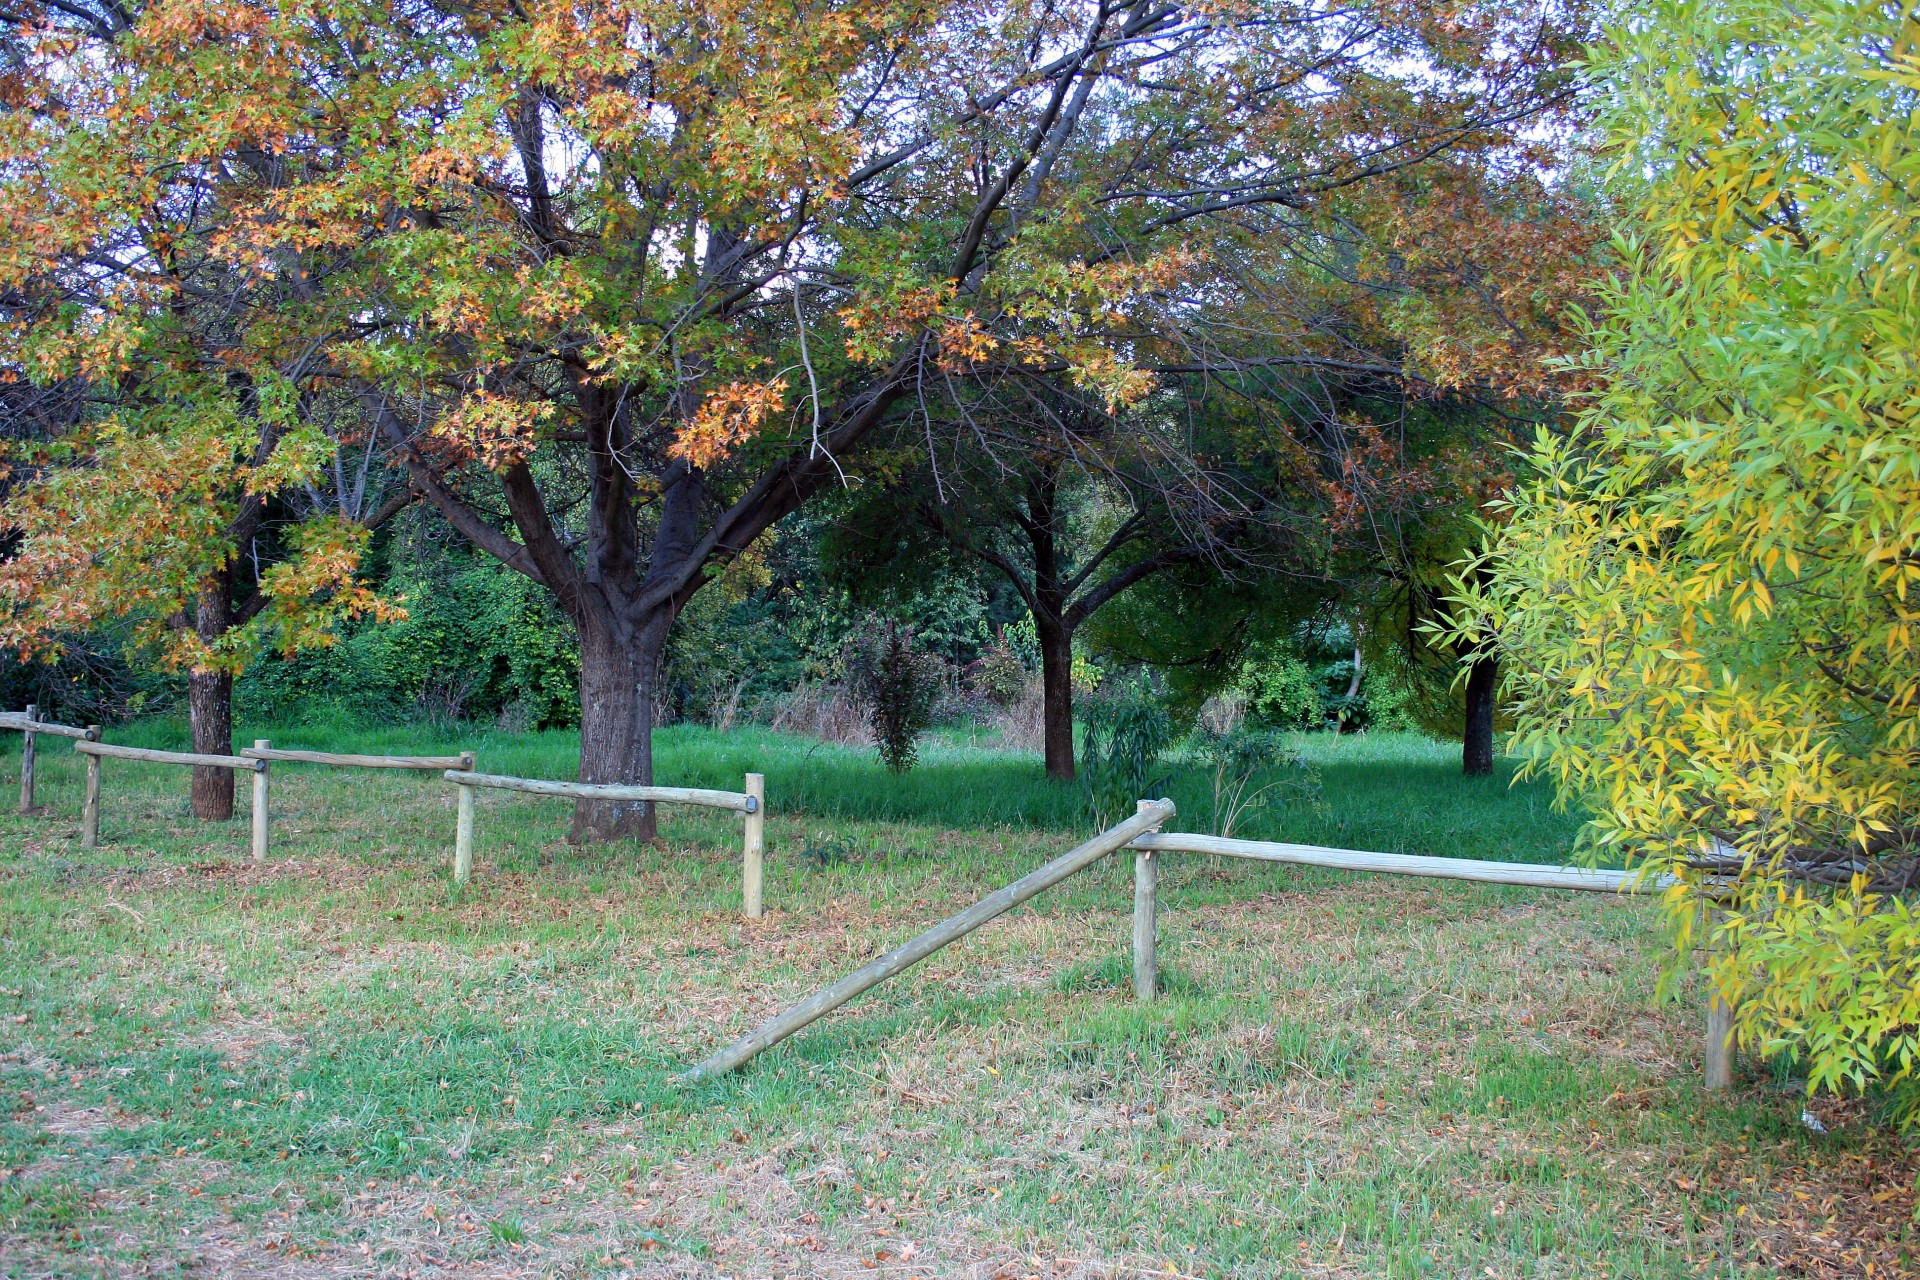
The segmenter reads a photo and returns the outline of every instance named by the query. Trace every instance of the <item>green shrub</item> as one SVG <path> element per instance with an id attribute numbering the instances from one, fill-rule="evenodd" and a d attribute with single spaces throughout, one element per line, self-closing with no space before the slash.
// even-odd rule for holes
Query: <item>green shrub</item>
<path id="1" fill-rule="evenodd" d="M 1218 733 L 1202 731 L 1198 736 L 1197 756 L 1212 789 L 1214 834 L 1229 838 L 1244 819 L 1271 808 L 1319 804 L 1320 780 L 1318 770 L 1278 732 L 1240 726 Z"/>
<path id="2" fill-rule="evenodd" d="M 994 705 L 1004 707 L 1012 705 L 1025 694 L 1030 678 L 1029 670 L 1004 637 L 999 637 L 982 653 L 975 666 L 973 677 L 976 688 Z"/>
<path id="3" fill-rule="evenodd" d="M 255 663 L 236 685 L 236 700 L 245 713 L 272 721 L 306 720 L 333 714 L 364 722 L 400 720 L 450 721 L 507 715 L 520 728 L 565 727 L 578 718 L 578 640 L 573 628 L 547 594 L 517 574 L 491 563 L 464 556 L 422 566 L 421 573 L 390 579 L 384 590 L 402 601 L 408 617 L 394 624 L 361 624 L 348 629 L 334 646 L 286 659 L 271 655 Z"/>
<path id="4" fill-rule="evenodd" d="M 1083 714 L 1085 726 L 1080 765 L 1080 774 L 1094 821 L 1102 827 L 1110 826 L 1134 812 L 1138 800 L 1155 798 L 1153 794 L 1165 781 L 1160 762 L 1175 740 L 1174 726 L 1164 702 L 1144 680 L 1128 688 L 1112 690 L 1087 701 Z"/>
<path id="5" fill-rule="evenodd" d="M 1325 720 L 1326 710 L 1319 683 L 1309 666 L 1288 649 L 1266 649 L 1242 665 L 1236 686 L 1246 694 L 1247 715 L 1259 726 L 1277 729 L 1318 728 Z"/>

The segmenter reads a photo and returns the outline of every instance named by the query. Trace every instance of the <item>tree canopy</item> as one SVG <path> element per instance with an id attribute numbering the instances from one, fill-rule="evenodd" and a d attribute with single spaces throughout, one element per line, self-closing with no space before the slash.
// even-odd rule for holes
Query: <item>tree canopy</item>
<path id="1" fill-rule="evenodd" d="M 1532 164 L 1542 120 L 1570 100 L 1564 64 L 1577 18 L 1556 3 L 1271 4 L 814 2 L 773 8 L 711 0 L 615 0 L 587 5 L 164 0 L 146 7 L 33 0 L 12 38 L 5 139 L 10 348 L 35 376 L 113 380 L 179 307 L 249 297 L 239 331 L 220 347 L 252 377 L 349 401 L 376 426 L 411 483 L 465 539 L 551 591 L 582 635 L 582 777 L 649 781 L 652 688 L 669 627 L 693 594 L 783 517 L 845 475 L 874 427 L 984 377 L 1050 376 L 1117 408 L 1139 401 L 1166 372 L 1267 359 L 1223 327 L 1265 272 L 1241 262 L 1350 257 L 1351 193 L 1392 214 L 1396 179 L 1447 160 L 1451 176 L 1416 179 L 1470 204 L 1483 176 Z M 651 830 L 649 810 L 590 801 L 576 813 L 576 836 Z M 178 269 L 182 253 L 237 285 L 210 290 Z M 1308 364 L 1345 358 L 1324 345 L 1277 356 Z M 148 235 L 155 210 L 193 234 Z"/>

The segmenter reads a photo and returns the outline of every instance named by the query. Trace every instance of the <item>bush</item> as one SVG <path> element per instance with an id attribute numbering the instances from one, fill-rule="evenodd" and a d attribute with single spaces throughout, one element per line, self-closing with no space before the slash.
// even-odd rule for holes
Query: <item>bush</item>
<path id="1" fill-rule="evenodd" d="M 1264 652 L 1250 659 L 1242 666 L 1237 684 L 1245 696 L 1246 714 L 1254 723 L 1267 728 L 1284 729 L 1316 728 L 1324 723 L 1326 711 L 1319 684 L 1313 671 L 1299 658 L 1287 650 Z"/>
<path id="2" fill-rule="evenodd" d="M 935 656 L 917 649 L 913 629 L 908 625 L 876 619 L 848 642 L 845 664 L 849 686 L 864 709 L 882 761 L 894 774 L 906 773 L 917 761 L 917 738 L 934 723 L 934 712 L 944 690 L 944 667 Z"/>
<path id="3" fill-rule="evenodd" d="M 1110 826 L 1134 812 L 1138 799 L 1149 799 L 1165 780 L 1159 763 L 1176 738 L 1171 717 L 1155 691 L 1143 681 L 1129 688 L 1106 693 L 1085 703 L 1085 727 L 1080 772 L 1094 821 L 1102 827 Z"/>
<path id="4" fill-rule="evenodd" d="M 402 600 L 408 617 L 394 624 L 363 623 L 347 628 L 337 644 L 289 659 L 269 655 L 254 663 L 236 685 L 236 701 L 245 713 L 271 720 L 306 721 L 329 710 L 361 721 L 418 720 L 441 723 L 507 714 L 516 723 L 531 728 L 571 725 L 578 717 L 578 640 L 572 626 L 543 591 L 514 572 L 472 556 L 453 556 L 417 565 L 418 573 L 391 578 L 382 590 Z"/>
<path id="5" fill-rule="evenodd" d="M 1317 805 L 1320 792 L 1319 772 L 1277 732 L 1236 726 L 1219 733 L 1202 729 L 1197 743 L 1199 759 L 1212 788 L 1214 834 L 1230 838 L 1239 824 L 1254 813 L 1277 806 Z"/>
<path id="6" fill-rule="evenodd" d="M 973 667 L 973 683 L 982 695 L 996 707 L 1009 707 L 1024 695 L 1030 679 L 1028 669 L 1004 636 L 996 639 L 981 655 Z"/>

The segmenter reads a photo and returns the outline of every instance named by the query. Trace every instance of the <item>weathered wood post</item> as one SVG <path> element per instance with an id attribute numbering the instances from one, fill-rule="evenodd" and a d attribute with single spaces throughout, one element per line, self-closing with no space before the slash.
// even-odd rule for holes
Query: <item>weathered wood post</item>
<path id="1" fill-rule="evenodd" d="M 268 850 L 270 764 L 264 760 L 257 761 L 252 778 L 252 807 L 251 816 L 252 858 L 257 863 L 265 862 Z M 257 751 L 270 750 L 270 739 L 259 739 L 253 743 Z"/>
<path id="2" fill-rule="evenodd" d="M 1704 1087 L 1710 1091 L 1720 1091 L 1732 1088 L 1735 1053 L 1734 1034 L 1735 1007 L 1715 988 L 1710 992 L 1707 1010 L 1707 1024 L 1704 1060 Z"/>
<path id="3" fill-rule="evenodd" d="M 751 804 L 744 817 L 743 885 L 743 908 L 746 919 L 759 919 L 764 917 L 763 889 L 764 840 L 765 836 L 765 793 L 764 774 L 748 773 L 745 777 L 745 792 Z"/>
<path id="4" fill-rule="evenodd" d="M 29 814 L 35 806 L 36 735 L 30 726 L 23 734 L 19 812 L 23 814 Z M 37 704 L 28 703 L 25 708 L 25 715 L 29 724 L 37 720 Z"/>
<path id="5" fill-rule="evenodd" d="M 87 758 L 87 768 L 83 808 L 82 833 L 82 846 L 89 849 L 98 847 L 101 773 L 101 756 L 89 754 Z M 89 726 L 90 733 L 94 734 L 97 741 L 97 726 Z"/>
<path id="6" fill-rule="evenodd" d="M 1136 850 L 1134 864 L 1133 945 L 1134 983 L 1138 1002 L 1151 1002 L 1157 997 L 1157 856 L 1152 850 Z M 1141 800 L 1137 802 L 1137 813 L 1146 812 L 1155 802 Z"/>
<path id="7" fill-rule="evenodd" d="M 473 854 L 474 808 L 473 787 L 463 784 L 457 784 L 457 810 L 456 843 L 453 876 L 456 885 L 463 885 L 470 877 Z"/>
<path id="8" fill-rule="evenodd" d="M 1705 1040 L 1703 1056 L 1703 1085 L 1707 1091 L 1722 1091 L 1732 1088 L 1736 1051 L 1734 1032 L 1736 1007 L 1722 995 L 1708 965 L 1706 970 L 1708 993 Z M 1725 913 L 1715 906 L 1703 906 L 1702 916 L 1705 953 L 1710 957 L 1714 943 L 1714 932 L 1725 920 Z"/>

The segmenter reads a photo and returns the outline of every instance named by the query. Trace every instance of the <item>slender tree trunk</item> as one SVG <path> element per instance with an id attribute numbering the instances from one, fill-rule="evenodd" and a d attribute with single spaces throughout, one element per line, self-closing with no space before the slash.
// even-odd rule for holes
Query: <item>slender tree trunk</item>
<path id="1" fill-rule="evenodd" d="M 1362 632 L 1359 624 L 1354 625 L 1354 640 L 1352 658 L 1353 670 L 1348 689 L 1345 694 L 1346 704 L 1340 714 L 1336 717 L 1335 736 L 1339 736 L 1343 731 L 1352 707 L 1353 700 L 1357 697 L 1363 682 L 1364 671 L 1363 664 Z"/>
<path id="2" fill-rule="evenodd" d="M 591 620 L 581 627 L 581 747 L 578 777 L 581 782 L 652 785 L 653 686 L 671 617 L 664 610 L 659 617 L 640 627 L 630 642 L 603 620 Z M 658 832 L 652 803 L 581 800 L 576 803 L 569 841 L 574 844 L 601 842 L 626 837 L 652 841 Z"/>
<path id="3" fill-rule="evenodd" d="M 1046 774 L 1051 778 L 1070 781 L 1076 776 L 1073 728 L 1073 706 L 1071 633 L 1057 623 L 1036 617 L 1036 628 L 1042 659 L 1044 746 Z"/>
<path id="4" fill-rule="evenodd" d="M 1497 659 L 1490 653 L 1475 657 L 1469 666 L 1466 687 L 1466 703 L 1463 739 L 1463 772 L 1468 776 L 1485 776 L 1493 773 L 1493 728 L 1497 674 Z"/>
<path id="5" fill-rule="evenodd" d="M 229 755 L 233 752 L 232 680 L 231 674 L 190 672 L 188 679 L 190 732 L 195 753 Z M 191 808 L 197 820 L 229 821 L 234 815 L 234 779 L 231 769 L 194 766 L 191 772 Z M 208 645 L 218 641 L 232 625 L 230 584 L 224 575 L 203 592 L 194 622 L 200 640 Z"/>
<path id="6" fill-rule="evenodd" d="M 1072 628 L 1067 622 L 1070 587 L 1065 583 L 1060 548 L 1061 520 L 1057 461 L 1043 461 L 1028 479 L 1024 517 L 1017 516 L 1031 547 L 1033 576 L 1030 602 L 1042 658 L 1044 750 L 1047 777 L 1070 782 L 1076 775 L 1073 735 Z"/>

